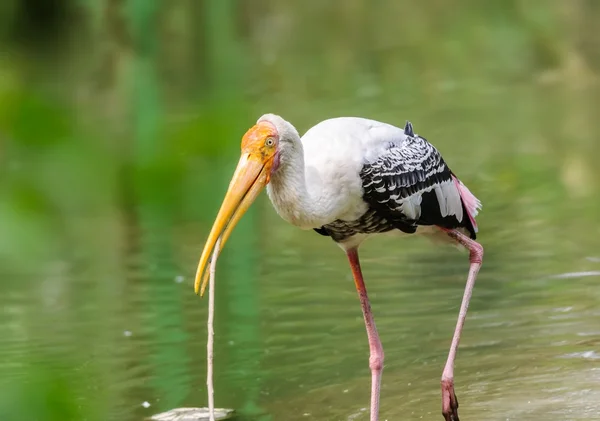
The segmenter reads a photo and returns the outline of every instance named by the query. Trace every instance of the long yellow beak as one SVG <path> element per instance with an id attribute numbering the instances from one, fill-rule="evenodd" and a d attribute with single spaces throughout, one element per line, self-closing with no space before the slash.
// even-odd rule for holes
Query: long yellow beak
<path id="1" fill-rule="evenodd" d="M 209 274 L 207 268 L 210 256 L 218 239 L 221 237 L 220 248 L 223 248 L 233 229 L 268 182 L 269 170 L 262 159 L 254 154 L 244 153 L 239 161 L 222 204 L 204 247 L 197 269 L 194 287 L 195 293 L 203 296 L 206 288 Z"/>

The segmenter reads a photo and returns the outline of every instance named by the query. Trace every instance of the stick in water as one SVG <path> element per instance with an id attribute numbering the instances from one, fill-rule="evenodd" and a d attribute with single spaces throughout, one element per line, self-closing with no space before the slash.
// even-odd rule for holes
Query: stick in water
<path id="1" fill-rule="evenodd" d="M 209 416 L 209 421 L 215 421 L 214 410 L 214 398 L 213 375 L 213 345 L 214 327 L 213 329 L 214 319 L 215 283 L 215 276 L 216 264 L 219 253 L 221 238 L 219 238 L 216 243 L 214 249 L 209 270 L 209 286 L 208 309 L 208 320 L 207 325 L 208 329 L 207 352 L 207 388 L 208 394 Z"/>

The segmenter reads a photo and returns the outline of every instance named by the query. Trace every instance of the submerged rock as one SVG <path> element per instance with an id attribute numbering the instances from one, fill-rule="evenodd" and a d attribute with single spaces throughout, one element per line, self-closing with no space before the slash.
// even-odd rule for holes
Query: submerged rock
<path id="1" fill-rule="evenodd" d="M 151 416 L 148 420 L 157 421 L 209 421 L 209 408 L 176 408 L 171 410 Z M 234 409 L 214 408 L 215 420 L 224 420 L 232 418 L 234 413 Z"/>

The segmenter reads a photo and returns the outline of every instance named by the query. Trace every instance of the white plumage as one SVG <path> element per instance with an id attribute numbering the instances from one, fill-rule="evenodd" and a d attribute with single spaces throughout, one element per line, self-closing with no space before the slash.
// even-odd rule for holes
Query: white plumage
<path id="1" fill-rule="evenodd" d="M 441 219 L 452 215 L 460 226 L 463 222 L 463 203 L 461 199 L 461 192 L 436 149 L 418 135 L 408 136 L 403 129 L 384 123 L 364 118 L 344 117 L 325 120 L 312 127 L 300 139 L 295 128 L 280 117 L 272 114 L 267 114 L 258 119 L 273 124 L 282 135 L 280 142 L 281 163 L 267 188 L 270 199 L 280 216 L 290 223 L 304 229 L 319 229 L 336 221 L 357 222 L 372 206 L 365 198 L 365 193 L 373 187 L 379 198 L 374 198 L 379 204 L 390 203 L 389 212 L 416 224 L 422 216 L 422 194 L 434 191 Z M 419 188 L 407 195 L 400 185 L 401 177 L 414 177 L 414 185 Z M 378 170 L 376 178 L 365 180 L 361 176 L 369 166 L 373 165 L 371 172 Z M 356 245 L 356 240 L 349 237 L 337 242 Z M 386 220 L 390 219 L 385 210 L 379 210 L 381 218 Z M 423 166 L 429 159 L 437 164 L 429 168 Z M 443 174 L 447 178 L 437 181 L 433 179 Z M 476 207 L 467 211 L 474 212 L 480 204 L 475 198 Z M 354 236 L 371 233 L 356 232 Z M 360 235 L 360 241 L 366 236 Z"/>

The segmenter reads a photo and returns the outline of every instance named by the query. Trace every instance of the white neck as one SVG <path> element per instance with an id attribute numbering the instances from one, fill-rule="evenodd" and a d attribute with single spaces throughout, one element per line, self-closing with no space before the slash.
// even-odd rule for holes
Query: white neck
<path id="1" fill-rule="evenodd" d="M 330 221 L 323 222 L 323 211 L 313 205 L 319 202 L 312 196 L 307 187 L 304 157 L 304 151 L 300 139 L 294 139 L 293 143 L 288 143 L 282 152 L 280 168 L 273 174 L 267 188 L 267 192 L 274 207 L 280 216 L 289 223 L 304 229 L 317 228 Z"/>
<path id="2" fill-rule="evenodd" d="M 349 216 L 344 213 L 348 208 L 344 195 L 339 194 L 339 184 L 331 183 L 331 176 L 324 176 L 312 160 L 308 169 L 305 164 L 305 152 L 300 136 L 294 126 L 279 116 L 272 114 L 265 114 L 258 121 L 267 121 L 275 126 L 279 135 L 279 166 L 272 176 L 267 188 L 267 192 L 278 214 L 289 223 L 304 229 L 319 228 L 343 216 L 358 217 L 364 209 L 353 209 L 354 213 Z"/>

